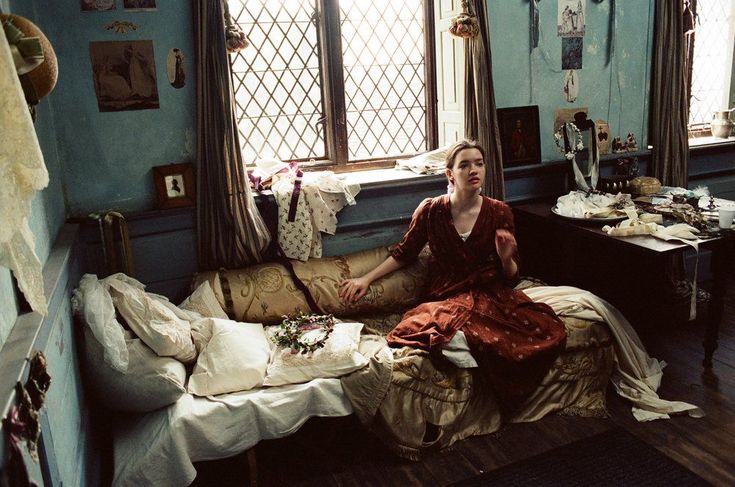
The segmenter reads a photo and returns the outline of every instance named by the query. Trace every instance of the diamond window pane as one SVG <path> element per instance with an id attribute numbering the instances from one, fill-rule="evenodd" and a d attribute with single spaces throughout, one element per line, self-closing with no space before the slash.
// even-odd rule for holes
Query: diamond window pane
<path id="1" fill-rule="evenodd" d="M 229 9 L 233 19 L 245 33 L 250 43 L 250 47 L 230 56 L 236 104 L 236 117 L 244 161 L 250 166 L 258 158 L 275 157 L 282 160 L 324 158 L 326 154 L 324 127 L 319 121 L 323 114 L 320 65 L 318 55 L 318 38 L 316 26 L 312 20 L 316 7 L 315 0 L 228 0 Z"/>
<path id="2" fill-rule="evenodd" d="M 689 123 L 691 125 L 706 125 L 710 123 L 714 112 L 728 109 L 733 53 L 733 0 L 697 0 L 697 20 L 695 26 Z"/>
<path id="3" fill-rule="evenodd" d="M 422 0 L 408 0 L 400 2 L 388 0 L 339 0 L 342 42 L 349 160 L 389 157 L 416 153 L 427 149 L 424 53 L 424 20 Z"/>

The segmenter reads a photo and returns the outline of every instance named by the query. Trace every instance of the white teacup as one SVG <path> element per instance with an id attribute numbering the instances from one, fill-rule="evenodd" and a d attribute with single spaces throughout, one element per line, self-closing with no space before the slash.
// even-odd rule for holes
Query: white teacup
<path id="1" fill-rule="evenodd" d="M 722 229 L 731 229 L 735 215 L 735 207 L 720 207 L 718 212 L 719 216 L 719 227 Z"/>

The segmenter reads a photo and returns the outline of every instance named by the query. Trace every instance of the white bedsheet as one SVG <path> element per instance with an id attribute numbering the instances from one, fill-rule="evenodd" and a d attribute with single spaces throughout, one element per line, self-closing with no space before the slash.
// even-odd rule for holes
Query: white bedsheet
<path id="1" fill-rule="evenodd" d="M 116 426 L 114 442 L 114 486 L 186 486 L 192 482 L 197 474 L 191 462 L 224 458 L 240 453 L 257 444 L 260 440 L 284 437 L 294 432 L 312 416 L 332 417 L 345 416 L 352 413 L 352 406 L 344 394 L 339 378 L 313 380 L 307 383 L 265 388 L 205 398 L 185 394 L 173 405 L 154 412 L 130 417 Z"/>

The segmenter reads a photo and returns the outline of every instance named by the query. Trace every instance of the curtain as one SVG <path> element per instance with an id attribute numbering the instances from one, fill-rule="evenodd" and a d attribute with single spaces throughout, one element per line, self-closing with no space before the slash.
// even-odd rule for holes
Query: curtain
<path id="1" fill-rule="evenodd" d="M 234 98 L 228 56 L 225 44 L 224 6 L 221 1 L 194 0 L 193 9 L 196 58 L 197 136 L 197 231 L 199 266 L 201 270 L 242 267 L 262 260 L 262 254 L 270 242 L 270 234 L 256 206 L 244 169 L 233 108 Z"/>
<path id="2" fill-rule="evenodd" d="M 483 189 L 485 194 L 496 199 L 503 200 L 505 195 L 501 143 L 500 134 L 495 103 L 487 12 L 487 0 L 470 0 L 468 3 L 469 13 L 474 13 L 478 20 L 480 33 L 465 42 L 465 78 L 466 82 L 465 103 L 465 136 L 469 139 L 476 140 L 485 151 L 487 170 L 486 180 Z"/>
<path id="3" fill-rule="evenodd" d="M 687 43 L 685 35 L 682 0 L 655 0 L 655 27 L 653 65 L 652 105 L 650 121 L 651 127 L 651 143 L 653 147 L 651 174 L 667 186 L 686 187 L 688 178 L 688 164 L 689 156 L 687 127 L 689 112 L 689 88 L 687 78 Z"/>

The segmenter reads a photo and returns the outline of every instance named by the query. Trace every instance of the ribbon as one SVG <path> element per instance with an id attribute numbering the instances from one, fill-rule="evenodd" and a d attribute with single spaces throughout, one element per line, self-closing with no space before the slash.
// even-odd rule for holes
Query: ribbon
<path id="1" fill-rule="evenodd" d="M 590 128 L 591 140 L 588 152 L 588 174 L 584 175 L 581 171 L 577 163 L 575 153 L 576 147 L 571 147 L 570 138 L 568 134 L 568 130 L 573 130 L 570 123 L 564 123 L 562 131 L 564 142 L 564 147 L 565 153 L 572 152 L 573 156 L 571 160 L 576 185 L 579 189 L 586 192 L 592 191 L 596 188 L 599 178 L 599 149 L 597 143 L 597 131 L 594 123 Z M 587 183 L 586 177 L 590 177 L 590 184 Z"/>
<path id="2" fill-rule="evenodd" d="M 3 23 L 3 28 L 9 44 L 14 64 L 18 75 L 24 75 L 31 71 L 44 62 L 44 54 L 39 37 L 24 37 L 24 33 L 17 27 L 13 23 L 10 17 Z"/>
<path id="3" fill-rule="evenodd" d="M 529 0 L 530 6 L 530 47 L 531 51 L 538 47 L 539 41 L 539 13 L 538 0 Z"/>
<path id="4" fill-rule="evenodd" d="M 289 165 L 289 170 L 291 170 L 295 175 L 294 185 L 290 203 L 289 208 L 287 219 L 288 222 L 294 222 L 296 214 L 299 196 L 300 194 L 302 180 L 303 176 L 303 172 L 298 168 L 298 164 L 293 160 Z"/>

